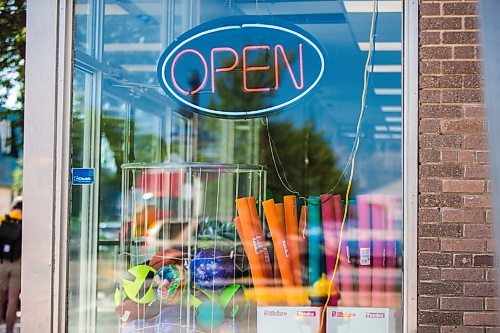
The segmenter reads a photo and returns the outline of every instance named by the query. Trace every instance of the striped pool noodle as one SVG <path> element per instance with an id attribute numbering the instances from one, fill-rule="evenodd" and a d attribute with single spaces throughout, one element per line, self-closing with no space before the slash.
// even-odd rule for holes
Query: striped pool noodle
<path id="1" fill-rule="evenodd" d="M 358 288 L 359 286 L 358 298 L 359 306 L 366 307 L 371 305 L 371 257 L 370 234 L 370 198 L 366 195 L 357 195 L 358 236 L 359 259 L 358 278 Z"/>
<path id="2" fill-rule="evenodd" d="M 309 285 L 312 285 L 321 278 L 322 270 L 321 264 L 322 264 L 322 255 L 321 247 L 322 241 L 321 218 L 320 196 L 312 196 L 309 198 L 308 213 L 308 230 L 309 244 L 308 248 L 309 252 Z"/>
<path id="3" fill-rule="evenodd" d="M 386 206 L 386 239 L 385 252 L 386 256 L 385 260 L 386 280 L 385 278 L 386 302 L 385 306 L 394 308 L 399 307 L 400 300 L 396 291 L 397 267 L 397 241 L 398 235 L 395 224 L 395 220 L 400 200 L 400 198 L 393 196 L 386 196 L 385 200 Z"/>
<path id="4" fill-rule="evenodd" d="M 385 246 L 385 236 L 384 197 L 381 195 L 372 195 L 372 232 L 373 250 L 372 257 L 373 255 L 372 282 L 372 298 L 371 305 L 375 307 L 382 307 L 386 305 L 386 300 L 384 292 L 385 280 L 384 258 Z"/>
<path id="5" fill-rule="evenodd" d="M 351 263 L 350 250 L 352 244 L 351 239 L 353 236 L 357 226 L 356 215 L 356 200 L 349 200 L 348 215 L 344 227 L 343 243 L 341 249 L 338 275 L 340 282 L 340 293 L 342 306 L 355 306 L 355 295 L 353 289 L 353 278 L 354 270 Z"/>

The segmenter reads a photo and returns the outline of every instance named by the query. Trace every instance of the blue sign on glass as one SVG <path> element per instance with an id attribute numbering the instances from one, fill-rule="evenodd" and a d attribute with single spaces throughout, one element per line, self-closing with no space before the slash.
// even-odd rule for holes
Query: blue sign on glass
<path id="1" fill-rule="evenodd" d="M 72 184 L 75 185 L 86 185 L 93 184 L 95 178 L 94 173 L 94 169 L 92 168 L 73 168 L 72 171 Z"/>
<path id="2" fill-rule="evenodd" d="M 201 114 L 225 118 L 240 118 L 261 117 L 284 109 L 300 101 L 318 85 L 325 71 L 326 60 L 325 53 L 319 43 L 308 33 L 297 26 L 275 18 L 266 16 L 233 16 L 207 22 L 198 26 L 182 35 L 164 51 L 158 63 L 157 72 L 160 85 L 169 96 L 182 105 Z"/>

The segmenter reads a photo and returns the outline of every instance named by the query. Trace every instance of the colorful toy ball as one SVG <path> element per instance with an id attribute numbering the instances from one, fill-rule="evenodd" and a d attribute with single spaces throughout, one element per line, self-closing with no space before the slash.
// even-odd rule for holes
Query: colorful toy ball
<path id="1" fill-rule="evenodd" d="M 196 288 L 211 292 L 219 292 L 232 282 L 234 275 L 234 262 L 225 252 L 214 249 L 205 249 L 197 252 L 190 264 L 190 268 L 191 278 Z"/>
<path id="2" fill-rule="evenodd" d="M 227 287 L 220 293 L 219 298 L 220 303 L 224 311 L 226 318 L 237 318 L 242 316 L 248 310 L 249 304 L 246 295 L 246 291 L 245 287 L 239 284 L 232 284 Z"/>
<path id="3" fill-rule="evenodd" d="M 144 333 L 157 333 L 156 326 L 155 328 L 154 324 L 155 323 L 150 320 L 146 319 L 137 319 L 139 320 L 135 320 L 128 323 L 123 326 L 121 332 L 124 333 L 135 333 L 139 332 Z"/>
<path id="4" fill-rule="evenodd" d="M 157 316 L 154 324 L 157 328 L 156 333 L 181 333 L 188 332 L 189 328 L 187 324 L 187 313 L 186 308 L 180 305 L 168 305 L 163 307 L 161 312 Z"/>
<path id="5" fill-rule="evenodd" d="M 182 266 L 182 258 L 183 256 L 181 251 L 174 249 L 166 249 L 159 251 L 153 255 L 149 262 L 149 266 L 153 267 L 156 270 L 158 270 L 165 266 L 176 264 L 177 265 Z"/>
<path id="6" fill-rule="evenodd" d="M 152 280 L 156 270 L 150 266 L 142 264 L 143 265 L 132 266 L 128 271 L 122 282 L 122 287 L 125 294 L 129 299 L 135 302 L 140 304 L 144 304 L 149 303 L 156 299 L 156 295 L 152 287 Z M 120 299 L 120 296 L 117 297 L 115 292 L 115 301 Z"/>
<path id="7" fill-rule="evenodd" d="M 198 325 L 204 329 L 212 331 L 212 330 L 217 328 L 223 324 L 224 320 L 224 311 L 221 305 L 217 302 L 212 302 L 208 301 L 200 304 L 197 309 L 196 314 L 196 321 Z"/>
<path id="8" fill-rule="evenodd" d="M 146 304 L 139 304 L 129 299 L 127 299 L 124 301 L 115 308 L 115 311 L 118 317 L 124 322 L 130 322 L 139 319 L 148 319 L 156 317 L 160 311 L 161 305 L 159 301 L 155 300 L 150 303 Z"/>
<path id="9" fill-rule="evenodd" d="M 168 265 L 159 269 L 155 274 L 153 278 L 153 286 L 157 299 L 164 303 L 169 304 L 174 304 L 181 294 L 183 288 L 184 280 L 184 275 L 181 267 L 177 265 Z"/>

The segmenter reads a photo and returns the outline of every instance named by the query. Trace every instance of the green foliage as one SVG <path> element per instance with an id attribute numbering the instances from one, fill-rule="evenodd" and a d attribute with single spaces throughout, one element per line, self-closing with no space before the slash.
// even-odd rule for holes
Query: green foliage
<path id="1" fill-rule="evenodd" d="M 13 127 L 23 128 L 24 102 L 25 61 L 26 23 L 26 0 L 0 0 L 0 71 L 1 83 L 0 96 L 0 105 L 4 105 L 8 97 L 10 91 L 15 88 L 19 88 L 18 105 L 14 108 L 0 113 L 0 119 L 3 119 L 9 115 L 15 115 L 16 120 L 12 122 Z"/>
<path id="2" fill-rule="evenodd" d="M 18 160 L 18 165 L 14 171 L 13 172 L 13 178 L 12 191 L 20 195 L 23 191 L 23 160 L 22 158 Z"/>
<path id="3" fill-rule="evenodd" d="M 280 175 L 286 185 L 286 178 L 288 182 L 287 186 L 305 196 L 324 194 L 331 190 L 340 178 L 342 171 L 338 165 L 338 161 L 323 132 L 315 131 L 311 123 L 297 128 L 289 121 L 270 122 L 269 121 L 269 130 L 276 149 L 274 156 L 279 173 L 279 177 L 274 165 L 273 158 L 269 145 L 267 130 L 263 129 L 261 141 L 264 146 L 261 150 L 261 162 L 268 166 L 268 177 L 267 188 L 275 199 L 281 202 L 281 194 L 289 194 L 279 179 Z M 337 194 L 345 194 L 347 187 L 347 183 L 345 179 L 336 186 L 333 192 Z"/>

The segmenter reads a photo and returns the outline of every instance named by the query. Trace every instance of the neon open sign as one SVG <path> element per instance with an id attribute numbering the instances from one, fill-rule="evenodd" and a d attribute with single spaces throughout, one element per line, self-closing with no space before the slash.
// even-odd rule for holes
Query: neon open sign
<path id="1" fill-rule="evenodd" d="M 160 85 L 170 97 L 196 112 L 207 115 L 228 118 L 239 118 L 258 117 L 281 110 L 301 100 L 318 84 L 325 70 L 325 57 L 318 43 L 308 33 L 296 26 L 274 18 L 259 16 L 234 16 L 207 22 L 189 31 L 181 36 L 165 50 L 158 63 L 157 72 Z"/>

